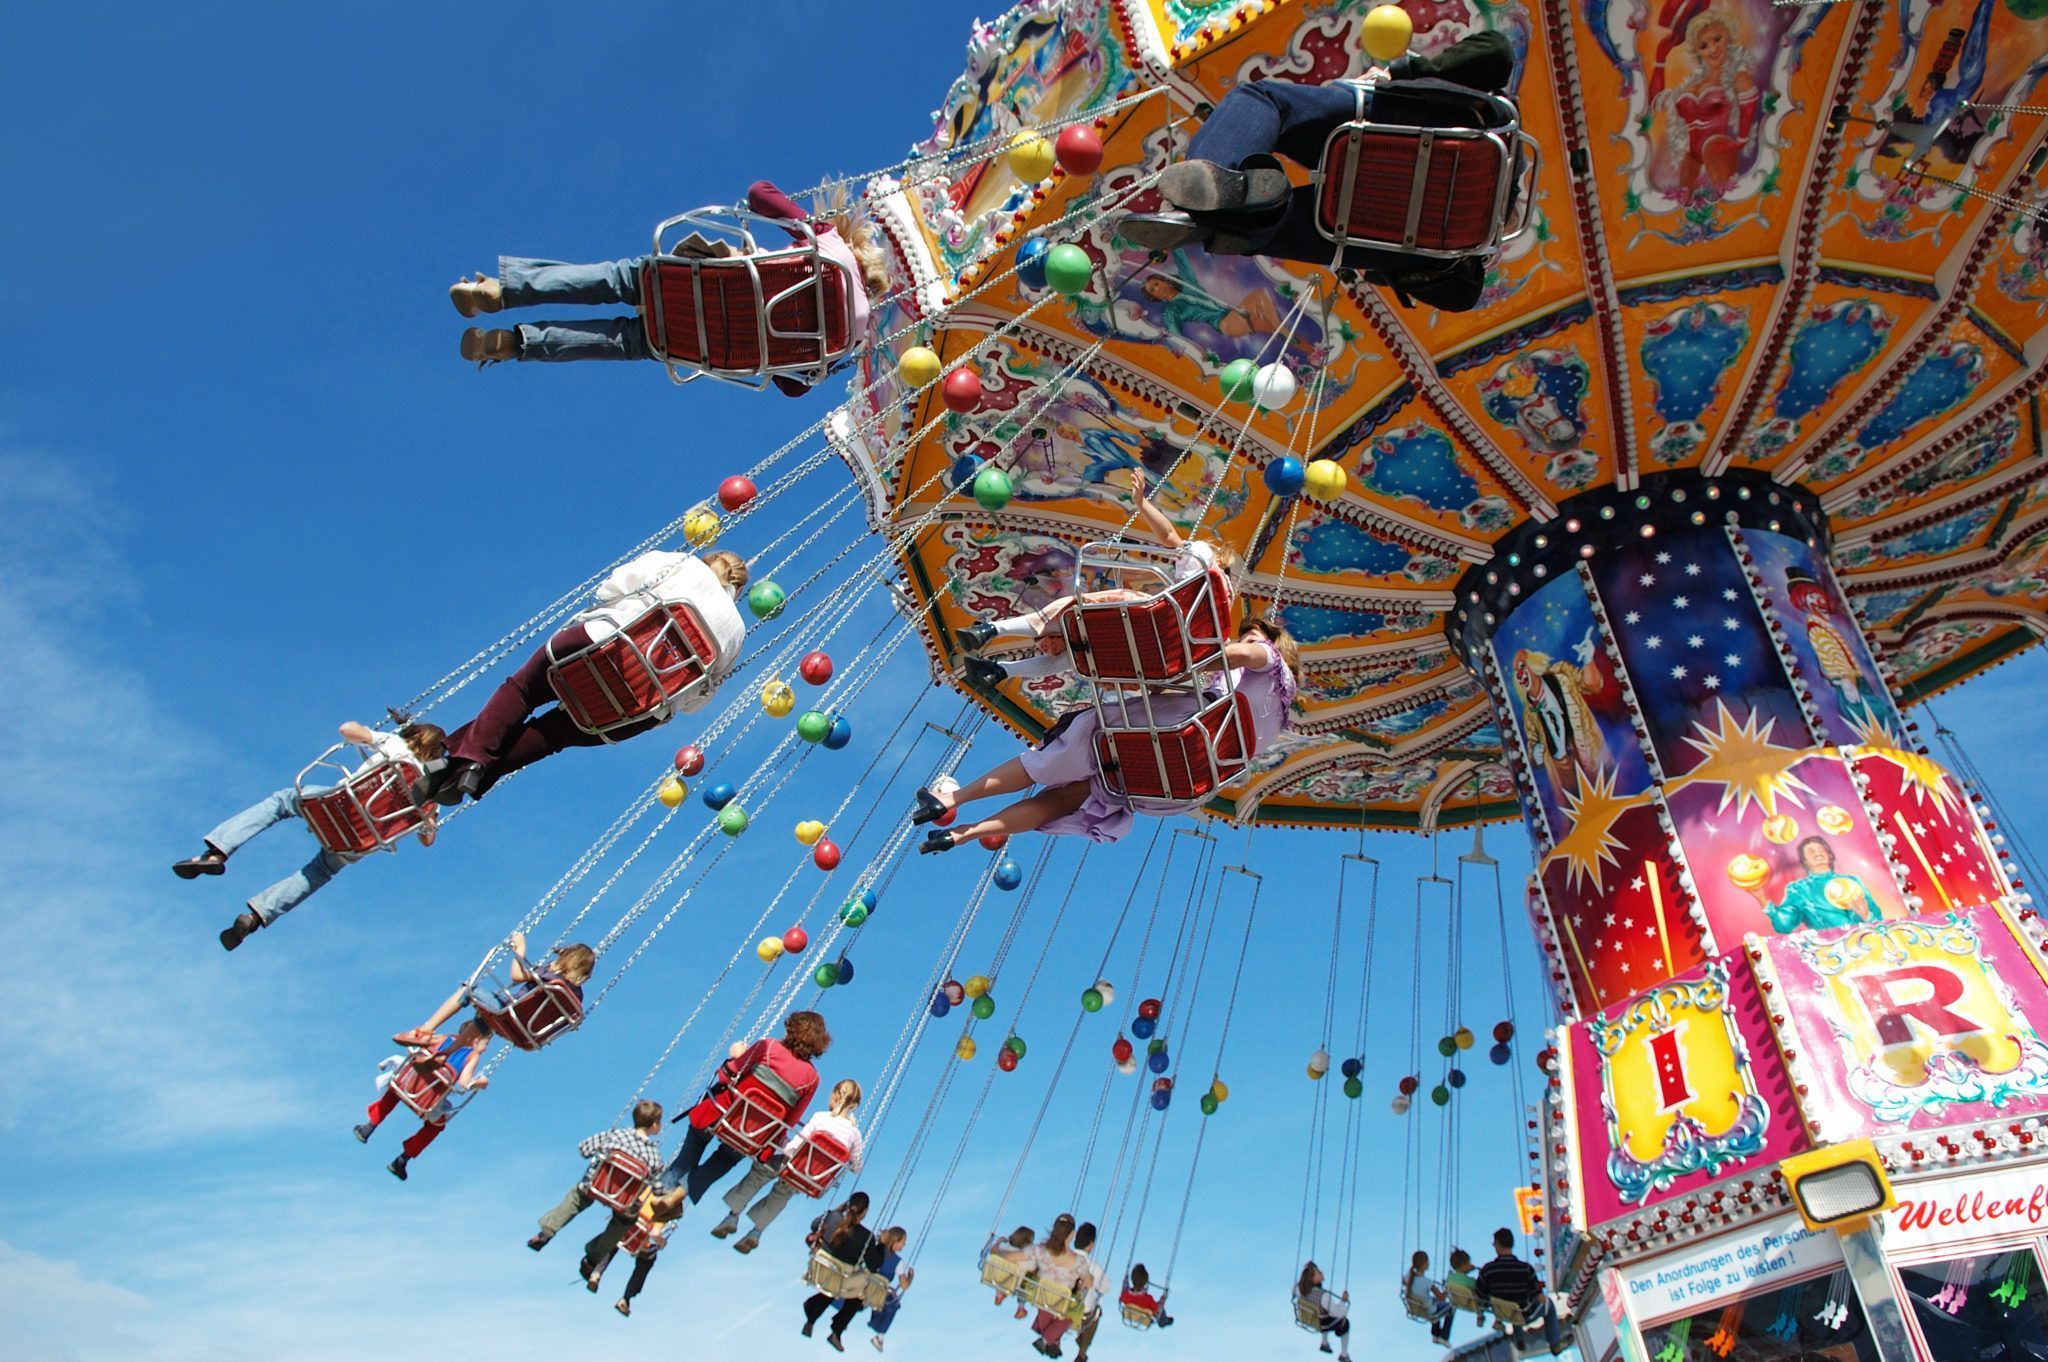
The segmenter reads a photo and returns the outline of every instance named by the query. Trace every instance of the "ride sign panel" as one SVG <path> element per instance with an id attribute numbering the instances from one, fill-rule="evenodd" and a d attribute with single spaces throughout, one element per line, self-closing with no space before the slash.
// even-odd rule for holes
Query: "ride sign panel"
<path id="1" fill-rule="evenodd" d="M 1691 1314 L 1737 1296 L 1745 1296 L 1832 1268 L 1843 1261 L 1838 1237 L 1830 1231 L 1809 1231 L 1795 1215 L 1765 1221 L 1738 1234 L 1724 1235 L 1680 1252 L 1647 1261 L 1623 1275 L 1630 1311 L 1645 1325 L 1678 1314 Z"/>

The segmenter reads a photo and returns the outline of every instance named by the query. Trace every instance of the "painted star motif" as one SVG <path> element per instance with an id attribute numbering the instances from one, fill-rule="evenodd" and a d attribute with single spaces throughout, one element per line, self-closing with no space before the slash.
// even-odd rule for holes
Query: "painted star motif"
<path id="1" fill-rule="evenodd" d="M 1655 573 L 1643 572 L 1639 578 L 1639 584 L 1644 587 L 1649 587 L 1655 585 L 1656 581 Z"/>
<path id="2" fill-rule="evenodd" d="M 1740 623 L 1735 617 L 1729 616 L 1723 619 L 1722 626 L 1725 630 L 1734 631 L 1740 629 Z"/>
<path id="3" fill-rule="evenodd" d="M 1622 962 L 1619 972 L 1624 975 L 1630 972 L 1630 965 L 1626 962 Z"/>
<path id="4" fill-rule="evenodd" d="M 1702 678 L 1702 685 L 1709 690 L 1717 690 L 1721 684 L 1721 680 L 1718 674 L 1709 673 Z"/>
<path id="5" fill-rule="evenodd" d="M 1672 560 L 1672 554 L 1668 551 L 1661 551 L 1655 557 L 1655 561 L 1660 565 L 1668 565 Z"/>
<path id="6" fill-rule="evenodd" d="M 1704 757 L 1694 769 L 1668 786 L 1670 792 L 1698 782 L 1718 785 L 1722 788 L 1717 813 L 1734 805 L 1739 816 L 1754 802 L 1769 816 L 1775 815 L 1779 798 L 1804 807 L 1800 794 L 1813 795 L 1813 790 L 1790 773 L 1790 768 L 1805 756 L 1801 749 L 1781 746 L 1771 741 L 1777 720 L 1753 712 L 1738 722 L 1724 701 L 1716 700 L 1713 720 L 1696 720 L 1683 741 Z"/>
<path id="7" fill-rule="evenodd" d="M 1615 914 L 1608 912 L 1604 918 L 1604 925 L 1610 928 L 1614 926 L 1616 919 Z"/>
<path id="8" fill-rule="evenodd" d="M 1641 891 L 1645 886 L 1645 878 L 1639 874 L 1630 881 L 1629 887 L 1631 891 Z M 1607 925 L 1612 926 L 1615 918 L 1610 914 L 1607 919 Z"/>
<path id="9" fill-rule="evenodd" d="M 1682 594 L 1673 598 L 1673 607 L 1679 610 L 1689 609 L 1690 601 L 1688 596 Z"/>
<path id="10" fill-rule="evenodd" d="M 1670 674 L 1673 680 L 1682 680 L 1686 678 L 1688 674 L 1688 670 L 1682 663 L 1673 667 Z"/>
<path id="11" fill-rule="evenodd" d="M 1724 588 L 1721 594 L 1724 601 L 1733 602 L 1739 599 L 1739 593 L 1733 588 Z"/>
<path id="12" fill-rule="evenodd" d="M 1661 636 L 1657 635 L 1650 635 L 1645 640 L 1645 644 L 1649 649 L 1654 650 L 1661 648 L 1662 644 Z"/>
<path id="13" fill-rule="evenodd" d="M 1633 625 L 1640 624 L 1641 616 L 1640 612 L 1632 610 L 1626 613 L 1624 617 L 1625 624 Z"/>
<path id="14" fill-rule="evenodd" d="M 1705 643 L 1704 635 L 1694 634 L 1687 637 L 1687 646 L 1695 649 L 1703 647 Z"/>
<path id="15" fill-rule="evenodd" d="M 1604 890 L 1604 866 L 1620 867 L 1616 853 L 1626 845 L 1612 833 L 1614 824 L 1630 805 L 1630 798 L 1615 793 L 1616 773 L 1609 770 L 1595 773 L 1564 799 L 1564 821 L 1570 832 L 1556 844 L 1548 859 L 1564 861 L 1570 887 L 1576 891 L 1582 881 L 1589 881 L 1595 893 Z"/>
<path id="16" fill-rule="evenodd" d="M 1734 653 L 1725 654 L 1723 660 L 1725 665 L 1731 668 L 1739 667 L 1741 662 L 1739 655 Z"/>
<path id="17" fill-rule="evenodd" d="M 1686 565 L 1685 571 L 1688 576 L 1697 576 L 1701 574 L 1702 569 L 1698 563 L 1693 562 Z"/>

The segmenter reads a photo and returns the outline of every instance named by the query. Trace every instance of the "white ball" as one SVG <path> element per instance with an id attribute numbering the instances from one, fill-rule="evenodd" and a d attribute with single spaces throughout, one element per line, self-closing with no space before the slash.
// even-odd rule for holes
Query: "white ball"
<path id="1" fill-rule="evenodd" d="M 1114 1001 L 1115 991 L 1111 983 L 1105 979 L 1098 979 L 1094 986 L 1096 990 L 1101 996 L 1105 1007 Z"/>
<path id="2" fill-rule="evenodd" d="M 1285 407 L 1298 391 L 1297 379 L 1286 366 L 1277 362 L 1261 366 L 1256 372 L 1253 382 L 1253 399 L 1260 408 L 1270 411 Z"/>

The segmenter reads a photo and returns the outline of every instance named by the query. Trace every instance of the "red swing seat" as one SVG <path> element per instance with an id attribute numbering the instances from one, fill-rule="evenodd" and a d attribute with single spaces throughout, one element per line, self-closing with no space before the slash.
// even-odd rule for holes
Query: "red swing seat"
<path id="1" fill-rule="evenodd" d="M 760 1158 L 785 1135 L 800 1098 L 797 1089 L 762 1062 L 741 1075 L 727 1090 L 729 1100 L 712 1129 L 719 1141 L 745 1156 Z"/>
<path id="2" fill-rule="evenodd" d="M 651 1177 L 651 1171 L 643 1161 L 627 1153 L 614 1149 L 607 1152 L 589 1176 L 588 1187 L 593 1200 L 621 1214 L 634 1214 Z"/>
<path id="3" fill-rule="evenodd" d="M 550 640 L 547 681 L 571 721 L 584 732 L 609 739 L 624 729 L 662 722 L 671 717 L 682 698 L 713 688 L 719 654 L 712 635 L 693 605 L 680 603 L 652 606 L 606 638 L 559 654 Z"/>
<path id="4" fill-rule="evenodd" d="M 1520 128 L 1517 105 L 1505 97 L 1438 80 L 1385 81 L 1370 89 L 1357 85 L 1358 117 L 1330 133 L 1315 175 L 1317 230 L 1339 247 L 1363 246 L 1436 260 L 1489 255 L 1526 229 L 1530 216 L 1539 145 Z M 1511 205 L 1520 215 L 1512 229 L 1507 223 Z"/>
<path id="5" fill-rule="evenodd" d="M 642 266 L 642 315 L 648 347 L 664 361 L 672 380 L 680 385 L 706 375 L 758 388 L 773 375 L 788 375 L 814 383 L 850 354 L 858 338 L 852 336 L 851 291 L 863 286 L 844 265 L 819 251 L 816 232 L 807 222 L 768 218 L 742 209 L 702 208 L 663 221 L 654 232 L 654 255 Z M 676 254 L 682 239 L 665 245 L 665 239 L 684 226 L 700 238 L 726 243 L 732 254 L 708 258 Z M 790 245 L 769 249 L 757 246 L 751 228 L 794 235 Z"/>
<path id="6" fill-rule="evenodd" d="M 390 1081 L 390 1088 L 401 1104 L 424 1120 L 440 1108 L 456 1090 L 458 1075 L 452 1065 L 443 1057 L 436 1055 L 420 1060 L 409 1054 Z"/>
<path id="7" fill-rule="evenodd" d="M 422 775 L 422 765 L 371 752 L 352 770 L 337 758 L 351 745 L 339 742 L 303 769 L 295 780 L 302 819 L 325 851 L 351 858 L 379 850 L 393 850 L 398 842 L 422 825 L 423 812 L 410 796 L 410 786 Z"/>
<path id="8" fill-rule="evenodd" d="M 584 1010 L 580 987 L 553 975 L 544 976 L 521 956 L 511 956 L 533 980 L 529 982 L 509 985 L 498 978 L 492 968 L 501 950 L 510 955 L 509 945 L 500 945 L 488 953 L 464 987 L 479 1023 L 489 1033 L 524 1051 L 536 1050 L 580 1024 Z"/>
<path id="9" fill-rule="evenodd" d="M 802 1140 L 779 1172 L 779 1179 L 804 1195 L 818 1199 L 850 1163 L 850 1152 L 841 1140 L 828 1133 L 819 1130 Z"/>
<path id="10" fill-rule="evenodd" d="M 1249 701 L 1229 689 L 1206 702 L 1193 716 L 1171 727 L 1144 726 L 1141 705 L 1121 697 L 1113 704 L 1097 699 L 1103 723 L 1093 740 L 1098 769 L 1106 789 L 1139 810 L 1174 812 L 1210 799 L 1223 786 L 1244 773 L 1254 752 L 1256 737 Z"/>
<path id="11" fill-rule="evenodd" d="M 1171 569 L 1179 554 L 1143 546 L 1100 543 L 1085 545 L 1077 559 L 1075 602 L 1058 621 L 1075 672 L 1098 683 L 1193 683 L 1197 671 L 1217 664 L 1228 641 L 1232 599 L 1227 579 L 1217 568 L 1176 583 Z M 1134 589 L 1148 589 L 1140 600 L 1090 602 L 1082 599 L 1085 581 L 1105 571 Z"/>
<path id="12" fill-rule="evenodd" d="M 645 1217 L 636 1214 L 633 1223 L 619 1239 L 618 1251 L 632 1257 L 637 1257 L 647 1252 L 654 1243 L 659 1226 Z"/>

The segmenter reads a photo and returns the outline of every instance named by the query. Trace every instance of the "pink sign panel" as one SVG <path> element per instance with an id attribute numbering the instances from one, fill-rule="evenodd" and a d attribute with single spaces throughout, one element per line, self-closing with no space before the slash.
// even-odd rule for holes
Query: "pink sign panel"
<path id="1" fill-rule="evenodd" d="M 2002 1120 L 2048 1111 L 2048 990 L 2038 958 L 1996 906 L 1975 906 L 1947 913 L 1748 941 L 1752 960 L 1772 1003 L 1772 1018 L 1813 1133 L 1827 1141 Z"/>
<path id="2" fill-rule="evenodd" d="M 1750 1168 L 1764 1167 L 1807 1146 L 1797 1109 L 1765 1015 L 1764 997 L 1739 954 L 1706 962 L 1646 991 L 1627 1004 L 1568 1027 L 1577 1184 L 1585 1226 L 1614 1221 Z"/>

